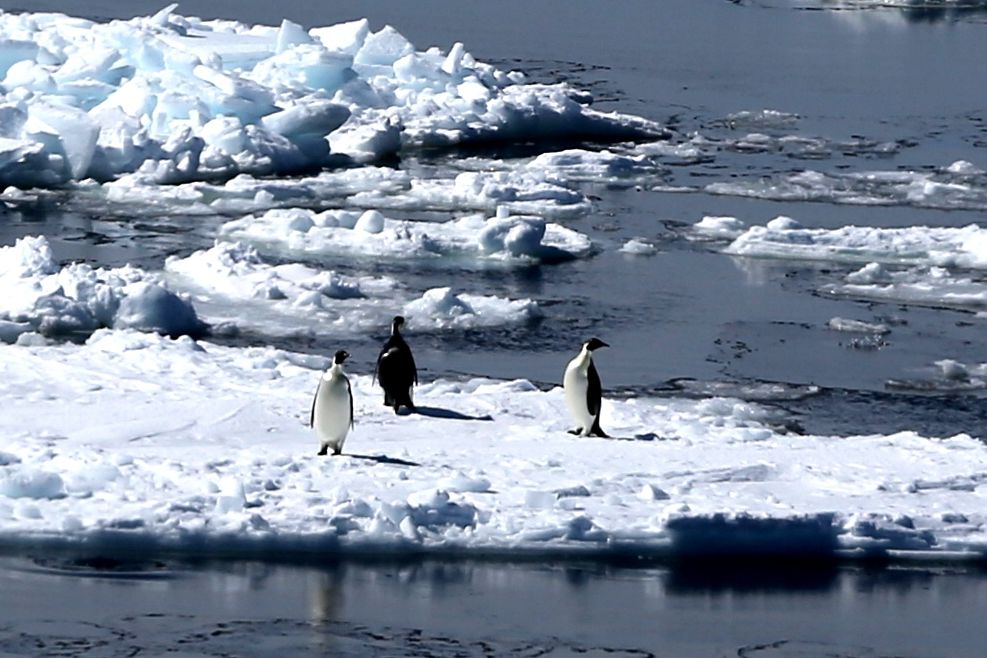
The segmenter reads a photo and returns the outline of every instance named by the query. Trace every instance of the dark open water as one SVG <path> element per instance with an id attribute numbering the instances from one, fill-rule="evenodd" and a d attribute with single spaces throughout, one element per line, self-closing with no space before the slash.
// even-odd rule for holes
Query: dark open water
<path id="1" fill-rule="evenodd" d="M 778 571 L 649 569 L 619 570 L 597 565 L 420 564 L 404 566 L 343 565 L 326 569 L 248 564 L 143 566 L 135 577 L 111 578 L 86 566 L 81 577 L 64 565 L 14 559 L 0 568 L 0 656 L 235 655 L 610 655 L 711 656 L 984 656 L 985 581 L 979 572 L 800 570 Z M 587 335 L 598 334 L 614 346 L 598 363 L 608 389 L 625 392 L 701 393 L 710 382 L 725 382 L 741 395 L 759 382 L 780 382 L 792 388 L 772 401 L 807 431 L 846 434 L 913 429 L 932 435 L 983 434 L 987 404 L 981 395 L 921 395 L 887 389 L 887 380 L 914 377 L 940 358 L 980 364 L 984 359 L 981 325 L 963 313 L 820 298 L 813 290 L 846 272 L 783 261 L 758 263 L 725 257 L 682 239 L 678 228 L 708 215 L 732 215 L 757 224 L 784 213 L 807 226 L 962 226 L 982 219 L 982 212 L 767 201 L 705 194 L 593 189 L 599 200 L 595 214 L 574 224 L 605 248 L 592 260 L 504 275 L 475 275 L 464 284 L 473 291 L 539 300 L 549 316 L 537 326 L 505 331 L 415 337 L 416 352 L 429 377 L 472 374 L 556 383 L 567 353 Z M 453 2 L 449 0 L 343 2 L 194 0 L 180 4 L 181 13 L 275 24 L 284 16 L 308 26 L 368 16 L 375 28 L 392 23 L 419 48 L 462 41 L 478 59 L 524 70 L 537 81 L 568 80 L 595 93 L 598 105 L 662 120 L 681 138 L 695 132 L 727 140 L 758 129 L 724 120 L 736 111 L 773 109 L 800 115 L 791 135 L 870 144 L 895 143 L 896 150 L 834 148 L 822 161 L 803 162 L 779 153 L 718 152 L 715 161 L 672 167 L 663 183 L 691 187 L 813 168 L 823 171 L 942 167 L 962 158 L 987 168 L 984 146 L 986 14 L 982 8 L 843 11 L 826 2 L 679 0 Z M 211 244 L 215 224 L 183 220 L 109 221 L 97 212 L 66 212 L 55 202 L 0 211 L 0 245 L 26 234 L 45 232 L 63 258 L 155 267 L 169 254 L 185 254 Z M 99 19 L 157 12 L 159 1 L 15 0 L 6 10 L 58 10 Z M 847 337 L 823 329 L 836 316 L 869 319 L 900 318 L 888 346 L 879 350 L 848 349 Z M 614 249 L 634 235 L 656 240 L 662 252 L 651 258 L 628 258 Z M 448 282 L 449 273 L 393 270 L 421 290 Z M 352 353 L 375 353 L 377 337 L 345 347 Z M 326 349 L 317 343 L 285 345 L 298 349 Z M 822 388 L 816 395 L 801 395 L 808 383 Z"/>

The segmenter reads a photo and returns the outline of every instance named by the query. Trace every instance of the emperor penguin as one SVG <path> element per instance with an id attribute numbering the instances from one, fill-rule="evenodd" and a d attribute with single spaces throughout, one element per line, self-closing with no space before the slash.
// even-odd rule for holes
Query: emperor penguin
<path id="1" fill-rule="evenodd" d="M 564 373 L 563 384 L 566 403 L 578 426 L 569 432 L 582 436 L 609 437 L 600 427 L 600 419 L 602 392 L 601 381 L 592 360 L 592 354 L 596 349 L 610 345 L 594 337 L 584 343 L 576 357 L 569 362 Z"/>
<path id="2" fill-rule="evenodd" d="M 353 397 L 350 383 L 343 370 L 343 363 L 350 356 L 346 351 L 340 350 L 335 353 L 331 367 L 321 375 L 311 408 L 310 426 L 315 429 L 321 443 L 319 455 L 326 455 L 330 447 L 334 455 L 340 454 L 347 435 L 353 424 Z"/>
<path id="3" fill-rule="evenodd" d="M 392 321 L 390 336 L 379 353 L 374 376 L 384 390 L 384 405 L 392 407 L 396 414 L 402 405 L 413 411 L 415 407 L 413 402 L 412 389 L 418 382 L 416 365 L 410 348 L 399 332 L 406 320 L 401 316 L 395 316 Z"/>

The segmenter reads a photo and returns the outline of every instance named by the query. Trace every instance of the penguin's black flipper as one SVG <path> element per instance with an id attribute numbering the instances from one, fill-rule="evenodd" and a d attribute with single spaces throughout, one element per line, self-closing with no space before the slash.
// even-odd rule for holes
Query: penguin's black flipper
<path id="1" fill-rule="evenodd" d="M 601 404 L 602 392 L 601 380 L 594 365 L 591 360 L 588 370 L 588 375 L 586 401 L 587 407 L 589 414 L 598 418 Z"/>
<path id="2" fill-rule="evenodd" d="M 593 424 L 587 436 L 595 436 L 603 438 L 608 438 L 608 436 L 602 429 L 600 425 L 600 419 L 602 396 L 602 387 L 600 378 L 594 364 L 591 361 L 588 369 L 587 396 L 586 402 L 588 411 L 594 418 Z"/>
<path id="3" fill-rule="evenodd" d="M 322 380 L 320 375 L 319 382 L 316 389 L 315 393 L 313 397 L 312 405 L 310 415 L 310 420 L 309 427 L 312 428 L 314 427 L 314 419 L 316 404 L 318 396 L 319 389 L 321 386 Z"/>

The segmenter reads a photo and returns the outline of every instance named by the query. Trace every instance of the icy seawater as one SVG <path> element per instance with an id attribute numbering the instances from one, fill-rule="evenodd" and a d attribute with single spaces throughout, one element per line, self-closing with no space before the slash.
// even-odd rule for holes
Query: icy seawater
<path id="1" fill-rule="evenodd" d="M 189 596 L 183 586 L 216 579 L 215 596 L 244 587 L 252 613 L 108 612 L 105 620 L 34 611 L 1 630 L 24 650 L 39 637 L 64 643 L 127 641 L 128 625 L 148 626 L 154 651 L 178 641 L 218 655 L 245 642 L 244 620 L 261 617 L 271 650 L 375 645 L 380 655 L 418 642 L 430 653 L 663 654 L 644 621 L 698 597 L 716 607 L 739 596 L 723 638 L 680 637 L 680 655 L 925 655 L 944 641 L 869 636 L 847 620 L 846 633 L 749 632 L 761 609 L 738 582 L 695 583 L 687 565 L 742 561 L 825 565 L 808 589 L 828 602 L 818 608 L 789 576 L 758 570 L 772 590 L 768 608 L 795 602 L 807 614 L 785 621 L 797 629 L 831 605 L 846 619 L 883 619 L 882 592 L 897 593 L 894 576 L 829 567 L 895 564 L 916 618 L 931 605 L 924 584 L 946 593 L 958 581 L 966 603 L 982 595 L 977 565 L 986 558 L 987 358 L 981 335 L 987 316 L 987 166 L 980 62 L 968 56 L 984 41 L 985 6 L 942 2 L 942 12 L 902 3 L 628 1 L 622 13 L 589 1 L 555 7 L 508 2 L 463 9 L 447 1 L 326 8 L 297 0 L 266 6 L 221 0 L 173 5 L 39 2 L 0 13 L 0 391 L 8 404 L 0 428 L 0 547 L 17 557 L 1 577 L 59 591 L 81 573 L 108 598 L 113 580 L 167 587 L 173 603 Z M 469 626 L 461 601 L 492 595 L 508 629 L 519 624 L 502 583 L 541 580 L 619 600 L 636 632 L 525 630 L 516 636 Z M 338 349 L 345 349 L 356 421 L 341 456 L 321 459 L 308 421 L 318 378 Z M 560 382 L 565 365 L 591 335 L 610 343 L 593 356 L 603 381 L 602 424 L 610 438 L 576 437 Z M 414 412 L 393 413 L 374 378 L 375 358 L 397 314 L 419 367 Z M 457 603 L 402 612 L 443 620 L 445 605 L 460 607 L 448 626 L 338 614 L 393 597 L 394 587 L 410 601 L 441 590 Z M 558 628 L 586 628 L 594 595 L 563 592 Z M 282 564 L 414 559 L 412 568 L 292 569 Z M 964 655 L 970 635 L 947 631 L 967 606 L 957 601 L 942 610 L 951 655 Z M 283 613 L 262 603 L 296 586 L 312 596 Z M 233 575 L 171 563 L 172 559 L 229 561 Z M 476 561 L 593 564 L 584 569 L 476 565 Z M 687 614 L 662 626 L 662 638 L 695 621 Z M 606 567 L 644 564 L 647 573 Z M 910 572 L 932 561 L 943 570 Z"/>
<path id="2" fill-rule="evenodd" d="M 397 655 L 458 656 L 470 655 L 676 657 L 741 656 L 784 658 L 839 655 L 866 658 L 893 655 L 974 658 L 982 654 L 983 634 L 976 629 L 986 584 L 980 573 L 851 569 L 827 566 L 747 564 L 741 572 L 703 567 L 629 567 L 588 563 L 508 564 L 464 562 L 345 563 L 320 567 L 275 565 L 253 562 L 195 563 L 49 555 L 38 558 L 0 560 L 0 602 L 5 612 L 0 639 L 6 655 L 161 655 L 178 651 L 188 655 L 393 656 Z"/>

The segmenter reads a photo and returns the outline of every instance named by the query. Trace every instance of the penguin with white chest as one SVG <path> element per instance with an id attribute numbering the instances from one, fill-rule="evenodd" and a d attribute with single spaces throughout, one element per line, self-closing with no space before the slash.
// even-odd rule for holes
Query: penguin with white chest
<path id="1" fill-rule="evenodd" d="M 582 436 L 609 437 L 600 427 L 600 417 L 602 397 L 602 388 L 600 379 L 592 360 L 592 354 L 596 349 L 610 345 L 594 337 L 584 343 L 578 355 L 569 362 L 566 368 L 563 379 L 564 394 L 567 405 L 578 426 L 569 432 Z"/>
<path id="2" fill-rule="evenodd" d="M 343 363 L 350 356 L 346 351 L 340 350 L 335 353 L 331 367 L 321 375 L 311 409 L 310 426 L 315 429 L 321 443 L 319 455 L 326 455 L 331 447 L 333 455 L 340 454 L 347 435 L 353 425 L 353 397 L 350 383 L 343 370 Z"/>
<path id="3" fill-rule="evenodd" d="M 413 355 L 410 348 L 400 333 L 400 329 L 406 321 L 402 316 L 395 316 L 392 321 L 390 337 L 381 350 L 376 363 L 375 378 L 384 390 L 384 404 L 393 408 L 396 414 L 402 405 L 413 411 L 415 409 L 412 392 L 413 386 L 418 384 L 417 370 Z"/>

